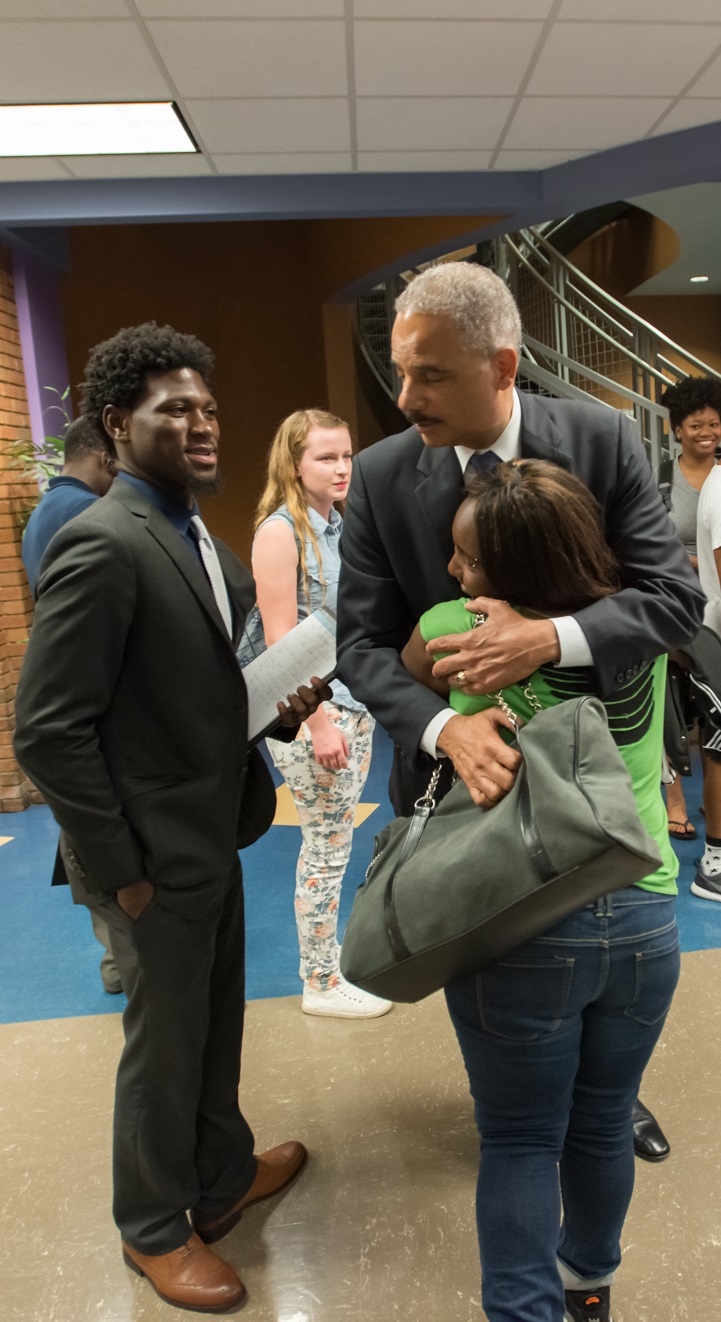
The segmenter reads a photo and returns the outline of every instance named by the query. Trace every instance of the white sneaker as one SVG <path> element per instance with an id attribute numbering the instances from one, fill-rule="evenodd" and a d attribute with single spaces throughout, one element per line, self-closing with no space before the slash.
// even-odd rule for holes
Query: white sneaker
<path id="1" fill-rule="evenodd" d="M 351 1019 L 380 1017 L 391 1010 L 393 1002 L 373 995 L 349 983 L 341 976 L 339 983 L 334 987 L 324 990 L 319 990 L 304 986 L 301 1008 L 303 1012 L 310 1015 L 335 1017 Z"/>

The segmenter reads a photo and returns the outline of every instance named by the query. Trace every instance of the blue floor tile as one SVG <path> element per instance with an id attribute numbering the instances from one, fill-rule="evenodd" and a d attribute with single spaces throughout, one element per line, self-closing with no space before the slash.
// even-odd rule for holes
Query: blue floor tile
<path id="1" fill-rule="evenodd" d="M 0 896 L 3 902 L 0 929 L 0 1023 L 121 1011 L 125 998 L 104 993 L 98 971 L 101 949 L 95 939 L 86 909 L 73 905 L 67 887 L 49 887 L 58 833 L 48 808 L 35 806 L 24 813 L 0 815 L 0 836 L 13 837 L 10 843 L 0 847 Z M 298 953 L 293 906 L 295 867 L 300 844 L 299 828 L 278 826 L 242 855 L 246 888 L 248 999 L 299 994 Z M 689 890 L 703 846 L 703 818 L 700 814 L 701 779 L 699 770 L 685 784 L 689 813 L 699 833 L 699 840 L 676 844 L 681 866 L 679 881 L 679 921 L 683 951 L 721 947 L 721 904 L 694 897 Z M 372 853 L 373 838 L 392 814 L 386 793 L 392 746 L 382 731 L 376 731 L 371 769 L 362 801 L 381 805 L 355 833 L 353 849 L 341 896 L 340 925 L 341 931 Z"/>

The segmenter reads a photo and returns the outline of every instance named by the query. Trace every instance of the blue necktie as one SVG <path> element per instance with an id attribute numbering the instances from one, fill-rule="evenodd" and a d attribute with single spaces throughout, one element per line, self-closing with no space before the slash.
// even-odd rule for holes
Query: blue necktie
<path id="1" fill-rule="evenodd" d="M 484 451 L 475 451 L 471 456 L 467 463 L 464 475 L 469 477 L 477 474 L 481 474 L 487 472 L 501 461 L 498 455 L 491 450 Z"/>

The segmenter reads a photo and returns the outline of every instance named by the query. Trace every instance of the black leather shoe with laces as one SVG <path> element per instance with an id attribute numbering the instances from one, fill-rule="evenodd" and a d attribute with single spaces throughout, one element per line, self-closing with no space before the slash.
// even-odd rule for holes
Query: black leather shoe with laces
<path id="1" fill-rule="evenodd" d="M 590 1290 L 565 1290 L 565 1314 L 566 1322 L 612 1322 L 610 1307 L 610 1286 L 606 1285 Z"/>

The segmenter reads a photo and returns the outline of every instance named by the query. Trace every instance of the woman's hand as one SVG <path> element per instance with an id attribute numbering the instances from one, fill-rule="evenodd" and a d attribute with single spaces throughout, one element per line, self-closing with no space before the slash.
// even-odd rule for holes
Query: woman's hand
<path id="1" fill-rule="evenodd" d="M 346 768 L 348 764 L 350 750 L 347 738 L 339 728 L 327 717 L 326 713 L 319 711 L 308 723 L 311 734 L 314 756 L 320 765 L 331 770 L 340 770 Z M 318 720 L 321 714 L 326 718 L 322 726 Z"/>
<path id="2" fill-rule="evenodd" d="M 525 679 L 542 664 L 560 659 L 560 646 L 557 633 L 552 621 L 543 619 L 529 619 L 521 615 L 505 602 L 486 598 L 478 598 L 466 604 L 469 611 L 486 614 L 487 618 L 482 626 L 461 634 L 444 636 L 428 641 L 427 648 L 428 653 L 453 653 L 435 662 L 432 673 L 469 694 L 486 694 Z"/>
<path id="3" fill-rule="evenodd" d="M 498 708 L 490 708 L 483 712 L 469 716 L 453 716 L 438 735 L 437 748 L 451 758 L 458 773 L 465 783 L 474 802 L 483 808 L 490 808 L 500 801 L 513 787 L 522 759 L 521 754 L 503 741 L 498 731 L 500 727 L 514 730 L 511 719 Z"/>

